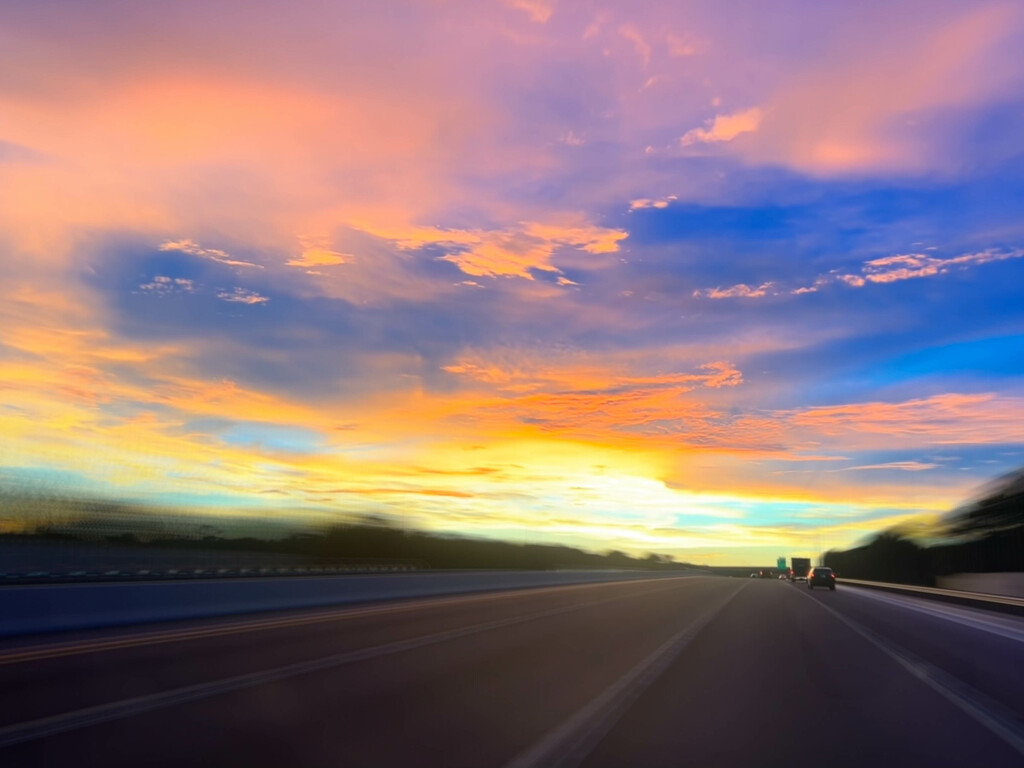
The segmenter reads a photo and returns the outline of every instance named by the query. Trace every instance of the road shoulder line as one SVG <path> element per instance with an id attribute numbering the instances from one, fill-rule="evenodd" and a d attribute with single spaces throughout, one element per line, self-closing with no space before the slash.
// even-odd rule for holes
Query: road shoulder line
<path id="1" fill-rule="evenodd" d="M 921 603 L 919 597 L 916 601 L 912 596 L 895 595 L 864 588 L 849 587 L 845 590 L 859 598 L 882 602 L 911 610 L 992 634 L 1018 642 L 1024 642 L 1024 624 L 1020 627 L 1009 626 L 1010 622 L 999 623 L 990 619 L 963 613 L 963 609 L 940 603 Z"/>
<path id="2" fill-rule="evenodd" d="M 892 659 L 914 677 L 932 689 L 988 730 L 1024 756 L 1024 729 L 1019 725 L 1011 712 L 1005 711 L 1004 707 L 971 687 L 896 645 L 884 639 L 860 623 L 848 618 L 832 607 L 812 598 L 808 593 L 804 595 Z"/>

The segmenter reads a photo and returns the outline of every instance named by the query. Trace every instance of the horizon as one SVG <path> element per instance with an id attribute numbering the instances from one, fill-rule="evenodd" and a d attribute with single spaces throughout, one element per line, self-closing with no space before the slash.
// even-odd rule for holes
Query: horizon
<path id="1" fill-rule="evenodd" d="M 650 551 L 699 565 L 741 565 L 847 547 L 897 525 L 926 533 L 985 484 L 1024 465 L 1024 54 L 1024 8 L 1002 2 L 870 2 L 848 7 L 793 0 L 768 8 L 691 4 L 518 1 L 384 2 L 357 10 L 259 0 L 242 10 L 188 1 L 175 6 L 6 2 L 0 133 L 0 488 L 218 516 L 335 520 L 377 515 L 414 530 L 641 555 Z"/>

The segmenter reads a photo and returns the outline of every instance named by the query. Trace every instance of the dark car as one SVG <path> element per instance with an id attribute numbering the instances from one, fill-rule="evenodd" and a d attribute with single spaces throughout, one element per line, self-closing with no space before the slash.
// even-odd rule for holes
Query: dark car
<path id="1" fill-rule="evenodd" d="M 831 568 L 827 567 L 814 567 L 809 573 L 807 578 L 808 588 L 812 589 L 816 586 L 820 586 L 827 587 L 834 591 L 836 587 L 835 574 Z"/>

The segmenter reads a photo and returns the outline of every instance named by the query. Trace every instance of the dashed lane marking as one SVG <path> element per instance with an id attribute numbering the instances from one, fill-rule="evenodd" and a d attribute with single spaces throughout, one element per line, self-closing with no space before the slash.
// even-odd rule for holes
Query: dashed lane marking
<path id="1" fill-rule="evenodd" d="M 708 625 L 749 582 L 745 582 L 731 593 L 719 604 L 676 633 L 598 696 L 543 737 L 535 744 L 506 764 L 504 768 L 573 768 L 581 763 L 584 759 L 640 696 L 668 667 L 704 627 Z"/>

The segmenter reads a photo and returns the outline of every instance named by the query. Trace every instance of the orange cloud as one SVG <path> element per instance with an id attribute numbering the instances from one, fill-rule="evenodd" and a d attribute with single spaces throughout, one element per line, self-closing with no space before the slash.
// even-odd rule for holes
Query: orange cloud
<path id="1" fill-rule="evenodd" d="M 951 393 L 894 403 L 872 402 L 822 407 L 780 414 L 785 421 L 802 430 L 807 430 L 833 444 L 841 443 L 851 450 L 956 444 L 986 444 L 1011 443 L 1019 440 L 1019 425 L 1024 417 L 1024 399 L 992 394 L 961 394 Z"/>
<path id="2" fill-rule="evenodd" d="M 728 362 L 718 361 L 699 365 L 700 373 L 655 373 L 648 375 L 637 375 L 637 369 L 664 365 L 664 352 L 636 352 L 599 355 L 581 350 L 574 352 L 550 352 L 515 349 L 498 349 L 464 356 L 457 362 L 446 366 L 444 370 L 511 392 L 564 391 L 589 393 L 601 390 L 615 391 L 649 387 L 685 388 L 735 386 L 743 382 L 742 373 Z"/>
<path id="3" fill-rule="evenodd" d="M 394 241 L 401 249 L 411 249 L 431 245 L 439 245 L 452 250 L 441 258 L 454 264 L 466 274 L 478 277 L 517 277 L 533 281 L 532 269 L 561 274 L 561 270 L 551 262 L 559 247 L 572 247 L 594 255 L 613 253 L 619 251 L 619 243 L 629 235 L 625 231 L 592 225 L 580 217 L 573 217 L 553 222 L 523 222 L 518 227 L 499 230 L 449 230 L 432 227 L 403 226 L 391 224 L 383 226 L 368 224 L 362 227 L 366 232 Z"/>
<path id="4" fill-rule="evenodd" d="M 0 88 L 4 143 L 0 160 L 0 226 L 5 248 L 0 303 L 0 383 L 4 462 L 61 469 L 146 493 L 203 494 L 271 495 L 334 513 L 397 508 L 422 524 L 491 532 L 511 525 L 579 538 L 621 537 L 632 546 L 777 545 L 798 529 L 668 531 L 680 509 L 736 521 L 758 500 L 860 498 L 867 505 L 938 505 L 952 496 L 949 485 L 907 498 L 907 484 L 857 486 L 847 477 L 819 469 L 849 450 L 1018 440 L 1011 427 L 1023 414 L 1019 398 L 951 394 L 917 400 L 767 411 L 761 381 L 728 362 L 828 338 L 830 331 L 760 328 L 709 334 L 686 346 L 657 344 L 649 315 L 622 308 L 645 299 L 640 288 L 621 304 L 592 301 L 570 265 L 610 283 L 628 232 L 602 223 L 596 212 L 667 208 L 674 196 L 636 198 L 640 190 L 662 190 L 667 177 L 686 200 L 703 194 L 706 179 L 660 168 L 638 148 L 676 136 L 691 153 L 705 147 L 814 173 L 945 168 L 946 156 L 908 122 L 922 113 L 1001 99 L 1018 68 L 993 66 L 992 49 L 1021 28 L 1014 5 L 966 9 L 958 20 L 895 25 L 887 45 L 885 25 L 827 39 L 815 67 L 750 78 L 766 55 L 708 33 L 710 13 L 662 4 L 618 14 L 538 0 L 509 0 L 512 11 L 468 2 L 445 14 L 417 13 L 408 29 L 386 14 L 364 14 L 357 25 L 306 8 L 269 32 L 258 12 L 161 18 L 154 38 L 144 9 L 125 16 L 113 35 L 104 25 L 12 32 L 43 67 L 20 67 L 16 85 Z M 652 345 L 641 350 L 485 349 L 449 357 L 412 343 L 395 353 L 374 348 L 348 353 L 358 392 L 300 397 L 282 385 L 206 376 L 194 368 L 209 358 L 295 367 L 293 350 L 269 344 L 257 350 L 228 335 L 160 343 L 121 336 L 117 302 L 80 276 L 108 234 L 250 272 L 295 298 L 343 299 L 355 314 L 368 303 L 444 301 L 500 295 L 492 317 L 516 339 L 516 320 L 542 321 L 577 340 L 613 328 L 617 344 Z M 983 250 L 949 259 L 908 253 L 872 260 L 856 275 L 829 274 L 794 292 L 811 292 L 830 280 L 856 286 L 925 277 L 1014 256 Z M 248 287 L 208 287 L 164 269 L 129 282 L 135 294 L 168 295 L 209 290 L 221 300 L 257 313 L 272 299 Z M 210 424 L 225 422 L 312 435 L 305 448 L 228 444 Z M 702 289 L 703 298 L 760 298 L 778 290 L 769 282 Z M 559 70 L 573 61 L 572 93 L 552 107 Z M 910 460 L 860 466 L 925 474 L 926 462 Z M 755 108 L 729 112 L 716 94 Z M 553 194 L 526 200 L 541 184 Z"/>
<path id="5" fill-rule="evenodd" d="M 715 143 L 728 142 L 743 134 L 756 132 L 761 124 L 763 117 L 763 113 L 761 109 L 755 107 L 729 115 L 716 115 L 713 119 L 709 120 L 705 128 L 692 129 L 683 135 L 680 140 L 680 146 L 685 147 L 702 143 Z"/>
<path id="6" fill-rule="evenodd" d="M 311 247 L 303 251 L 299 256 L 289 260 L 285 263 L 289 266 L 312 268 L 328 266 L 336 266 L 342 264 L 348 263 L 352 257 L 341 253 L 324 248 Z"/>

